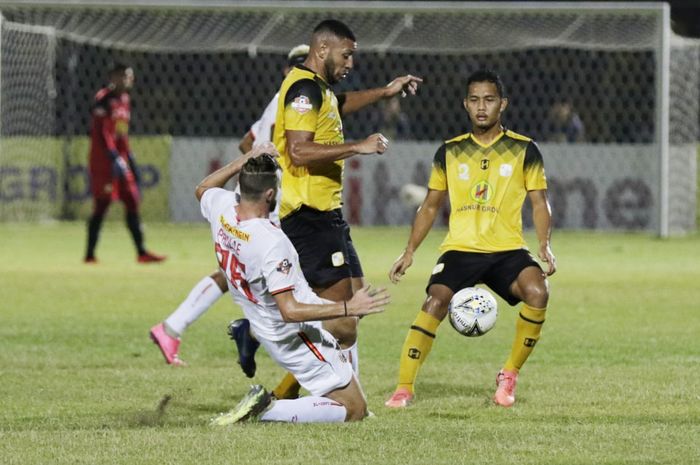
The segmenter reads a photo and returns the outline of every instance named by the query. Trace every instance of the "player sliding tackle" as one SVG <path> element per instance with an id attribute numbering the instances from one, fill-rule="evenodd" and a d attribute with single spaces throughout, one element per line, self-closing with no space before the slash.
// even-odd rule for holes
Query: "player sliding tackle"
<path id="1" fill-rule="evenodd" d="M 297 253 L 288 238 L 267 218 L 275 206 L 278 187 L 276 149 L 269 142 L 249 152 L 242 170 L 234 161 L 208 176 L 197 186 L 196 197 L 200 201 L 202 214 L 210 223 L 217 259 L 230 284 L 232 297 L 242 308 L 257 338 L 271 356 L 281 367 L 290 372 L 311 395 L 293 400 L 273 400 L 261 385 L 255 385 L 234 409 L 212 420 L 212 424 L 220 426 L 253 419 L 287 422 L 338 422 L 362 420 L 367 414 L 366 400 L 349 362 L 343 354 L 336 339 L 324 329 L 321 320 L 363 316 L 383 311 L 390 299 L 385 289 L 372 290 L 368 285 L 357 292 L 347 301 L 333 302 L 320 298 L 313 292 L 302 274 Z M 233 192 L 222 188 L 239 170 L 240 201 Z"/>

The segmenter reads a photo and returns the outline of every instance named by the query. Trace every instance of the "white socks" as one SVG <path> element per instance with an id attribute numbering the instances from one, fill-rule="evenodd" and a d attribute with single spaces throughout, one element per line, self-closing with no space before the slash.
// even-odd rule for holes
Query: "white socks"
<path id="1" fill-rule="evenodd" d="M 309 396 L 291 400 L 279 400 L 273 401 L 271 407 L 260 417 L 260 421 L 269 421 L 299 423 L 327 423 L 344 422 L 346 417 L 346 408 L 342 405 L 326 397 Z"/>
<path id="2" fill-rule="evenodd" d="M 165 325 L 179 336 L 184 332 L 187 327 L 195 321 L 211 307 L 223 294 L 215 281 L 209 275 L 198 282 L 193 288 L 185 300 L 180 305 L 165 321 Z"/>

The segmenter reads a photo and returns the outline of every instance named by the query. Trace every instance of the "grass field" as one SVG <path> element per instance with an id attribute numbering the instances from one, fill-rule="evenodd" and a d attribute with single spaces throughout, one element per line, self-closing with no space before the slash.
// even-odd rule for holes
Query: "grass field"
<path id="1" fill-rule="evenodd" d="M 207 427 L 209 417 L 234 405 L 251 384 L 235 364 L 234 348 L 225 335 L 226 324 L 242 312 L 225 298 L 186 333 L 180 354 L 190 365 L 182 369 L 167 367 L 147 335 L 149 327 L 169 314 L 199 278 L 213 271 L 214 258 L 205 226 L 150 225 L 146 232 L 149 246 L 170 256 L 165 265 L 137 266 L 125 228 L 117 222 L 106 225 L 98 252 L 100 265 L 82 265 L 84 224 L 61 223 L 50 225 L 0 225 L 0 459 L 1 464 L 498 464 L 700 464 L 700 398 L 697 372 L 700 364 L 700 235 L 664 241 L 644 235 L 577 233 L 555 233 L 554 248 L 561 270 L 551 279 L 553 292 L 542 340 L 522 371 L 514 409 L 501 409 L 490 404 L 495 374 L 509 353 L 516 312 L 500 301 L 499 323 L 483 338 L 469 339 L 457 335 L 448 324 L 442 326 L 431 355 L 418 377 L 416 404 L 403 411 L 389 411 L 382 403 L 394 388 L 400 347 L 422 299 L 425 282 L 435 260 L 443 231 L 432 233 L 417 255 L 415 264 L 399 286 L 390 286 L 394 300 L 386 313 L 364 319 L 361 331 L 361 377 L 374 418 L 356 424 L 328 425 L 246 424 L 223 430 Z M 371 283 L 387 285 L 386 271 L 406 240 L 408 229 L 356 229 L 353 235 Z M 259 354 L 257 382 L 272 388 L 282 373 L 265 354 Z"/>

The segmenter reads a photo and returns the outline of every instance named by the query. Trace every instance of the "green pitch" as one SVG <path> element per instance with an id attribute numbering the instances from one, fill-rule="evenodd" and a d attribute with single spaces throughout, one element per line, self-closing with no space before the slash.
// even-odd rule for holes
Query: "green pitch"
<path id="1" fill-rule="evenodd" d="M 700 236 L 663 241 L 641 234 L 556 233 L 553 244 L 560 270 L 552 279 L 552 296 L 542 339 L 521 373 L 515 408 L 508 410 L 491 405 L 495 374 L 509 353 L 516 312 L 501 301 L 497 326 L 483 338 L 469 339 L 457 335 L 447 323 L 442 326 L 432 352 L 418 379 L 416 404 L 403 411 L 387 410 L 382 404 L 394 388 L 401 344 L 419 306 L 443 231 L 433 232 L 419 252 L 413 267 L 399 286 L 389 285 L 394 300 L 386 313 L 366 318 L 361 326 L 360 361 L 361 377 L 374 417 L 358 424 L 334 425 L 247 424 L 223 430 L 207 427 L 208 419 L 234 405 L 250 385 L 235 363 L 234 347 L 224 334 L 227 323 L 242 313 L 225 297 L 185 334 L 180 354 L 190 365 L 182 370 L 166 366 L 147 334 L 149 327 L 169 315 L 198 279 L 215 269 L 208 231 L 204 226 L 149 225 L 146 232 L 148 246 L 170 257 L 164 265 L 138 266 L 125 228 L 118 222 L 106 224 L 98 251 L 99 266 L 83 266 L 84 224 L 0 225 L 0 462 L 4 464 L 459 464 L 700 464 L 700 403 L 698 377 L 700 356 Z M 354 237 L 370 282 L 387 286 L 386 271 L 406 241 L 408 229 L 354 229 Z M 283 373 L 261 352 L 255 381 L 272 388 Z"/>

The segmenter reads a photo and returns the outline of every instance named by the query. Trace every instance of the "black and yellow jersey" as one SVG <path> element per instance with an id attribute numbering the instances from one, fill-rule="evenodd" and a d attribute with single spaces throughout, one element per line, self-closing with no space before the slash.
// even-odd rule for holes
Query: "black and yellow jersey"
<path id="1" fill-rule="evenodd" d="M 447 141 L 436 151 L 428 187 L 435 190 L 448 191 L 450 206 L 449 231 L 440 248 L 442 252 L 450 250 L 487 253 L 527 248 L 522 233 L 522 206 L 528 191 L 546 189 L 547 185 L 542 156 L 536 144 L 529 138 L 506 130 L 489 145 L 483 145 L 469 133 Z"/>
<path id="2" fill-rule="evenodd" d="M 342 184 L 344 164 L 342 160 L 320 164 L 310 167 L 293 166 L 287 150 L 286 130 L 308 131 L 314 134 L 313 142 L 321 144 L 344 144 L 343 128 L 338 100 L 328 84 L 318 75 L 309 69 L 299 65 L 292 69 L 283 82 L 280 90 L 273 141 L 281 156 L 280 163 L 283 172 L 281 181 L 282 197 L 280 207 L 280 219 L 297 210 L 303 205 L 322 211 L 330 211 L 341 207 L 342 199 Z"/>

